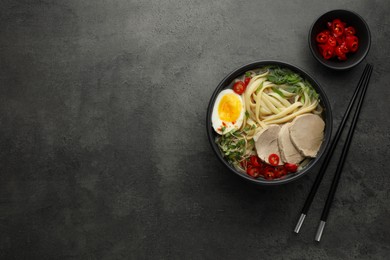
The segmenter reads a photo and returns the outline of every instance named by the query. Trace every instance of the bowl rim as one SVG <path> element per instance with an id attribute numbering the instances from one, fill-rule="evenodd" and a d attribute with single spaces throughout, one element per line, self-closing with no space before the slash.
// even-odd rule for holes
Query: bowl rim
<path id="1" fill-rule="evenodd" d="M 327 96 L 320 84 L 309 74 L 304 70 L 297 66 L 283 61 L 275 60 L 260 60 L 258 61 L 254 61 L 241 66 L 235 69 L 222 79 L 214 91 L 210 99 L 207 110 L 206 119 L 206 129 L 209 142 L 214 152 L 222 163 L 231 171 L 240 177 L 252 183 L 267 186 L 272 186 L 289 183 L 302 177 L 311 170 L 328 150 L 329 149 L 330 141 L 332 135 L 333 123 L 332 109 Z M 268 65 L 276 65 L 288 68 L 299 74 L 311 83 L 320 96 L 320 101 L 323 105 L 326 111 L 324 120 L 325 122 L 324 140 L 316 157 L 302 170 L 294 174 L 290 174 L 290 177 L 281 179 L 271 180 L 267 180 L 259 178 L 255 179 L 245 174 L 238 171 L 224 159 L 215 141 L 215 135 L 212 125 L 211 116 L 215 100 L 218 94 L 229 85 L 231 81 L 248 70 L 257 68 Z"/>
<path id="2" fill-rule="evenodd" d="M 368 53 L 370 49 L 371 45 L 371 32 L 369 27 L 367 23 L 363 18 L 362 16 L 355 12 L 350 10 L 344 9 L 334 9 L 326 12 L 321 15 L 315 19 L 311 26 L 309 30 L 308 38 L 309 48 L 310 49 L 312 54 L 317 61 L 328 68 L 339 71 L 351 69 L 359 64 L 364 60 Z M 362 21 L 367 31 L 368 39 L 367 43 L 368 42 L 367 46 L 365 50 L 359 59 L 355 62 L 349 65 L 347 65 L 340 67 L 336 67 L 329 64 L 319 57 L 316 54 L 314 50 L 315 47 L 312 45 L 311 39 L 312 31 L 316 23 L 323 17 L 332 13 L 337 12 L 341 12 L 339 11 L 349 13 L 355 16 Z"/>

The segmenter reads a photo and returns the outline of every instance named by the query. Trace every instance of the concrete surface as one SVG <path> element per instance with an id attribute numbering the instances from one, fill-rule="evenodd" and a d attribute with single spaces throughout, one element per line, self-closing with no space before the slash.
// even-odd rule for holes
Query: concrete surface
<path id="1" fill-rule="evenodd" d="M 389 1 L 280 1 L 122 1 L 51 1 L 3 0 L 0 12 L 0 259 L 313 259 L 387 259 L 390 252 L 390 198 L 389 194 L 390 102 Z M 332 163 L 300 234 L 296 236 L 292 231 L 318 169 L 298 181 L 284 186 L 267 188 L 253 186 L 234 176 L 216 159 L 207 140 L 205 128 L 206 107 L 212 92 L 225 75 L 242 64 L 261 59 L 277 59 L 293 63 L 308 71 L 323 85 L 332 104 L 336 129 L 366 62 L 374 63 L 375 69 L 324 236 L 319 245 L 313 241 L 320 215 L 336 163 Z M 338 73 L 323 69 L 308 51 L 307 32 L 314 19 L 327 10 L 345 8 L 356 11 L 366 19 L 372 31 L 372 47 L 366 61 L 350 71 Z"/>

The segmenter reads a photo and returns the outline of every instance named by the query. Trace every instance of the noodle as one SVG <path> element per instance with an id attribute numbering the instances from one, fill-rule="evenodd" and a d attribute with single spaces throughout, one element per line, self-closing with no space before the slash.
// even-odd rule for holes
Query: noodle
<path id="1" fill-rule="evenodd" d="M 264 125 L 279 122 L 286 122 L 290 121 L 297 116 L 304 113 L 308 113 L 314 110 L 318 103 L 313 101 L 306 92 L 299 94 L 295 94 L 279 88 L 276 93 L 274 89 L 278 86 L 266 80 L 266 76 L 269 73 L 264 73 L 253 78 L 244 95 L 244 102 L 250 118 L 264 128 Z M 301 88 L 305 87 L 303 83 L 301 82 L 296 84 Z M 293 97 L 294 102 L 291 102 L 291 97 Z M 303 104 L 299 101 L 299 100 L 303 100 Z M 279 119 L 276 121 L 273 119 Z"/>

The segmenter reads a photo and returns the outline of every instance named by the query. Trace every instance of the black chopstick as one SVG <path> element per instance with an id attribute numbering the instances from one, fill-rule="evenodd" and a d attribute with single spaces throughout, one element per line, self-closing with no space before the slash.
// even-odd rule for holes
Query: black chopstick
<path id="1" fill-rule="evenodd" d="M 334 151 L 342 133 L 345 125 L 350 113 L 359 92 L 363 84 L 363 82 L 368 72 L 370 66 L 371 65 L 367 64 L 355 90 L 348 106 L 340 124 L 333 139 L 329 148 L 325 153 L 325 158 L 322 164 L 319 172 L 315 180 L 308 196 L 301 211 L 301 214 L 299 219 L 294 230 L 295 233 L 299 233 L 299 231 L 308 212 L 315 196 L 319 186 L 322 180 L 330 160 L 332 157 Z"/>
<path id="2" fill-rule="evenodd" d="M 349 130 L 347 136 L 336 170 L 328 195 L 321 217 L 321 219 L 315 238 L 316 241 L 319 242 L 321 238 L 324 229 L 329 213 L 337 188 L 341 175 L 342 171 L 349 149 L 350 145 L 359 116 L 364 99 L 367 89 L 370 78 L 372 73 L 373 67 L 374 66 L 370 65 L 368 73 L 363 84 L 363 89 L 359 99 L 355 113 L 353 117 L 351 125 Z"/>

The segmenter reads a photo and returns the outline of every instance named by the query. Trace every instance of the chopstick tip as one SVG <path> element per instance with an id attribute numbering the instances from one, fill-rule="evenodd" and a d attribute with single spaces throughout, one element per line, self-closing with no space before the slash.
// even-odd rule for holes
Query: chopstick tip
<path id="1" fill-rule="evenodd" d="M 326 222 L 321 220 L 320 224 L 319 224 L 315 238 L 315 241 L 320 242 L 320 240 L 322 236 L 322 235 Z"/>
<path id="2" fill-rule="evenodd" d="M 294 232 L 298 234 L 303 223 L 306 216 L 307 215 L 302 213 L 300 216 L 300 217 L 294 230 Z"/>

